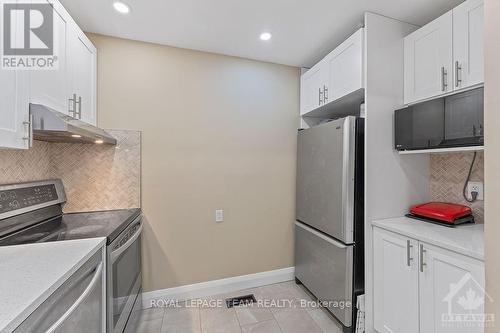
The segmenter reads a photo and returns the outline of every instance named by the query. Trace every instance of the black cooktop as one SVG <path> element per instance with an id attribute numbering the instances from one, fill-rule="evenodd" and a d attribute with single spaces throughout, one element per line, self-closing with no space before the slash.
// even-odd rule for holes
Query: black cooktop
<path id="1" fill-rule="evenodd" d="M 67 240 L 101 237 L 107 237 L 107 244 L 109 244 L 132 222 L 141 214 L 141 209 L 131 209 L 91 212 L 63 214 L 46 220 L 33 226 L 11 234 L 0 239 L 0 246 Z"/>

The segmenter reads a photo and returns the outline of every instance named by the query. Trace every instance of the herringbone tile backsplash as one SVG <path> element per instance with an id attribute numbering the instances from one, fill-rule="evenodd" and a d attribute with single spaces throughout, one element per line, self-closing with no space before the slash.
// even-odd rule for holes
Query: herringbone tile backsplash
<path id="1" fill-rule="evenodd" d="M 68 197 L 68 202 L 65 207 L 65 212 L 101 210 L 140 207 L 141 201 L 140 189 L 141 147 L 140 131 L 109 131 L 119 141 L 117 146 L 104 146 L 81 144 L 51 144 L 35 141 L 33 148 L 27 151 L 11 150 L 0 150 L 0 184 L 55 178 L 59 178 L 63 180 Z M 477 223 L 484 223 L 484 202 L 480 201 L 470 204 L 463 199 L 462 192 L 472 158 L 474 153 L 452 153 L 448 154 L 431 154 L 431 168 L 430 191 L 432 200 L 459 203 L 472 206 Z M 477 157 L 471 180 L 484 182 L 484 155 L 481 151 Z"/>
<path id="2" fill-rule="evenodd" d="M 468 152 L 465 153 L 435 154 L 431 155 L 431 170 L 430 189 L 431 197 L 433 201 L 440 201 L 458 203 L 472 207 L 475 218 L 477 223 L 484 223 L 484 201 L 477 201 L 473 203 L 469 203 L 465 201 L 462 194 L 464 185 L 474 153 Z M 471 177 L 471 181 L 475 181 L 484 182 L 484 153 L 479 151 Z"/>
<path id="3" fill-rule="evenodd" d="M 0 184 L 57 178 L 62 179 L 67 195 L 67 203 L 64 207 L 65 212 L 91 211 L 102 210 L 141 207 L 140 183 L 141 169 L 141 133 L 136 131 L 108 130 L 110 134 L 116 138 L 118 142 L 117 146 L 100 145 L 34 142 L 34 147 L 29 150 L 0 150 Z"/>

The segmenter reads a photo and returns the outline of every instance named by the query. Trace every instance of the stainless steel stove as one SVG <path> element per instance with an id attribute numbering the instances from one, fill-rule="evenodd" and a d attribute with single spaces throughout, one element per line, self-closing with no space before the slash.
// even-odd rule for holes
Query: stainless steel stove
<path id="1" fill-rule="evenodd" d="M 0 185 L 0 246 L 89 238 L 107 237 L 107 322 L 108 332 L 134 332 L 136 323 L 135 316 L 142 304 L 141 244 L 142 222 L 141 209 L 118 210 L 64 214 L 62 210 L 67 198 L 61 180 L 48 180 L 46 181 L 5 185 Z"/>

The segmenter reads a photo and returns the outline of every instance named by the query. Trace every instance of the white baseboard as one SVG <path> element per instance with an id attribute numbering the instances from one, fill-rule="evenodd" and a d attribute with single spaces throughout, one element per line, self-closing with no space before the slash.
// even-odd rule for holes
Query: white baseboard
<path id="1" fill-rule="evenodd" d="M 290 267 L 281 269 L 270 271 L 234 277 L 182 286 L 147 292 L 142 294 L 142 305 L 144 309 L 152 307 L 152 300 L 162 299 L 165 300 L 179 300 L 179 301 L 211 296 L 226 293 L 278 283 L 294 280 L 295 267 Z"/>

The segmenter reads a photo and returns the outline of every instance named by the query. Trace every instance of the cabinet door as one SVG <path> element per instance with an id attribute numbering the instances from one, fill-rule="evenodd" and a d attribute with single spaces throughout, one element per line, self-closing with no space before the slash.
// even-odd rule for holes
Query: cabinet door
<path id="1" fill-rule="evenodd" d="M 454 89 L 460 89 L 469 87 L 484 82 L 484 0 L 468 0 L 457 7 L 453 9 L 453 35 L 454 61 Z"/>
<path id="2" fill-rule="evenodd" d="M 25 149 L 29 148 L 29 77 L 27 71 L 19 70 L 12 70 L 0 69 L 0 148 L 8 148 Z M 18 27 L 12 33 L 13 43 L 18 44 L 15 42 L 23 33 L 23 29 L 21 25 L 16 22 L 18 16 L 14 16 L 13 26 Z"/>
<path id="3" fill-rule="evenodd" d="M 416 257 L 417 253 L 417 242 L 408 238 L 374 227 L 374 327 L 380 333 L 419 333 L 418 308 L 418 269 Z"/>
<path id="4" fill-rule="evenodd" d="M 480 261 L 439 248 L 420 243 L 420 273 L 419 277 L 420 287 L 420 322 L 421 332 L 430 333 L 478 333 L 483 331 L 479 323 L 461 322 L 455 318 L 462 318 L 469 314 L 482 314 L 484 310 L 484 304 L 480 299 L 486 297 L 484 290 L 484 264 Z"/>
<path id="5" fill-rule="evenodd" d="M 445 111 L 444 124 L 445 132 L 444 139 L 449 143 L 458 143 L 465 138 L 476 138 L 478 143 L 483 143 L 484 129 L 484 90 L 479 88 L 449 96 L 445 100 Z M 466 140 L 471 143 L 475 141 Z"/>
<path id="6" fill-rule="evenodd" d="M 48 3 L 52 4 L 54 10 L 53 14 L 54 30 L 54 53 L 57 57 L 58 68 L 55 70 L 34 70 L 30 71 L 30 102 L 44 105 L 63 113 L 68 113 L 68 88 L 67 53 L 66 43 L 67 41 L 67 31 L 69 26 L 68 21 L 69 17 L 67 13 L 59 2 L 53 0 L 45 1 L 34 0 L 34 2 Z"/>
<path id="7" fill-rule="evenodd" d="M 95 126 L 97 121 L 96 112 L 96 58 L 97 52 L 94 46 L 87 38 L 81 30 L 76 27 L 71 32 L 69 40 L 70 72 L 71 85 L 70 98 L 75 94 L 78 100 L 81 96 L 81 104 L 76 106 L 81 112 L 81 120 Z"/>
<path id="8" fill-rule="evenodd" d="M 405 104 L 409 104 L 421 100 L 437 96 L 453 90 L 452 84 L 453 80 L 452 61 L 453 63 L 452 32 L 453 16 L 451 11 L 442 16 L 416 31 L 411 34 L 404 39 L 404 63 L 405 89 L 404 100 Z"/>
<path id="9" fill-rule="evenodd" d="M 328 103 L 351 93 L 363 87 L 363 49 L 364 29 L 360 29 L 339 46 L 326 57 L 326 66 L 328 86 L 325 92 L 325 102 Z"/>
<path id="10" fill-rule="evenodd" d="M 323 63 L 319 63 L 302 75 L 301 80 L 301 115 L 302 115 L 317 108 L 323 104 L 323 92 L 325 83 L 324 82 L 324 74 Z"/>

